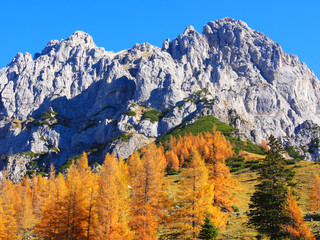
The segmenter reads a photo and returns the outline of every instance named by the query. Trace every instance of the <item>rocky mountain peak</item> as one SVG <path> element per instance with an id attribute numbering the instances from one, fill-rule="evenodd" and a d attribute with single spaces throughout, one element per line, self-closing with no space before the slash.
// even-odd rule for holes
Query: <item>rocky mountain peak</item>
<path id="1" fill-rule="evenodd" d="M 97 49 L 97 47 L 94 42 L 92 38 L 89 34 L 82 31 L 76 31 L 71 35 L 67 38 L 59 41 L 57 40 L 53 40 L 48 43 L 45 48 L 41 53 L 42 54 L 35 54 L 35 58 L 36 60 L 39 56 L 46 55 L 52 56 L 55 55 L 69 55 L 73 53 L 75 50 L 76 52 L 83 51 L 89 51 L 93 49 Z M 104 51 L 103 47 L 101 49 Z"/>
<path id="2" fill-rule="evenodd" d="M 191 33 L 196 32 L 193 26 L 192 25 L 188 25 L 185 30 L 183 34 L 184 35 L 188 35 L 191 31 Z"/>
<path id="3" fill-rule="evenodd" d="M 64 40 L 67 42 L 71 44 L 78 45 L 82 45 L 93 48 L 96 47 L 96 46 L 93 41 L 93 39 L 89 34 L 82 31 L 75 31 L 71 36 Z"/>
<path id="4" fill-rule="evenodd" d="M 320 134 L 317 127 L 320 123 L 320 84 L 313 72 L 295 56 L 284 53 L 279 45 L 263 34 L 248 27 L 245 22 L 228 18 L 208 22 L 204 27 L 201 35 L 192 26 L 188 26 L 183 33 L 173 40 L 165 40 L 161 49 L 148 43 L 137 44 L 132 48 L 116 53 L 107 52 L 102 48 L 95 45 L 90 35 L 81 31 L 76 32 L 66 39 L 50 41 L 41 53 L 32 58 L 29 53 L 23 54 L 19 53 L 7 67 L 0 70 L 0 155 L 18 154 L 19 158 L 11 158 L 6 162 L 11 166 L 20 166 L 16 172 L 26 171 L 27 160 L 20 161 L 22 153 L 29 152 L 40 154 L 45 164 L 53 163 L 58 166 L 71 157 L 89 149 L 98 149 L 97 159 L 110 150 L 125 157 L 144 144 L 152 141 L 182 123 L 187 124 L 202 116 L 213 115 L 219 119 L 239 129 L 240 133 L 258 145 L 271 134 L 282 139 L 288 145 L 307 145 Z M 306 158 L 314 160 L 320 158 L 320 154 L 310 153 Z M 303 124 L 311 120 L 313 124 Z M 303 135 L 308 132 L 308 139 Z"/>

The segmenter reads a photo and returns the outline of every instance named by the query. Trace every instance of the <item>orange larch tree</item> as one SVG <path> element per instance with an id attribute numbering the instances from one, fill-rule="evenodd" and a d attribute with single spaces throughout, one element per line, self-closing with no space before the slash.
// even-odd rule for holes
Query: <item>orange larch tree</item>
<path id="1" fill-rule="evenodd" d="M 65 218 L 65 208 L 66 208 L 64 200 L 67 194 L 68 190 L 65 183 L 65 180 L 62 174 L 59 174 L 57 177 L 49 178 L 49 184 L 50 188 L 49 197 L 47 201 L 42 209 L 41 214 L 41 221 L 37 224 L 34 232 L 38 234 L 42 237 L 46 239 L 65 239 L 66 226 L 64 216 Z"/>
<path id="2" fill-rule="evenodd" d="M 0 195 L 2 202 L 3 218 L 4 230 L 3 236 L 6 236 L 2 239 L 10 240 L 8 239 L 13 240 L 18 239 L 18 230 L 17 213 L 16 208 L 17 204 L 15 204 L 21 200 L 17 193 L 13 184 L 10 180 L 6 179 L 2 179 L 0 187 Z"/>
<path id="3" fill-rule="evenodd" d="M 27 191 L 25 191 L 22 196 L 22 207 L 18 214 L 18 219 L 19 225 L 18 223 L 19 229 L 19 234 L 23 236 L 23 239 L 28 239 L 32 236 L 32 232 L 37 222 L 37 219 L 34 214 L 31 203 L 31 196 L 29 191 Z M 27 190 L 26 187 L 23 187 Z"/>
<path id="4" fill-rule="evenodd" d="M 184 160 L 185 164 L 190 160 L 190 152 L 192 147 L 195 147 L 207 164 L 209 169 L 209 179 L 215 183 L 214 194 L 214 205 L 219 208 L 223 208 L 232 211 L 232 206 L 235 200 L 230 190 L 237 188 L 238 182 L 232 178 L 230 171 L 225 162 L 228 158 L 232 157 L 234 153 L 232 149 L 232 146 L 220 132 L 214 127 L 212 133 L 208 132 L 197 136 L 188 135 L 183 138 L 180 135 L 178 139 L 171 138 L 169 145 L 169 147 L 179 158 Z"/>
<path id="5" fill-rule="evenodd" d="M 162 148 L 157 148 L 154 143 L 146 147 L 141 150 L 142 157 L 141 160 L 137 153 L 128 159 L 129 170 L 131 182 L 132 191 L 131 225 L 135 233 L 137 239 L 156 239 L 156 232 L 163 213 L 163 209 L 165 200 L 164 177 L 164 173 L 166 166 L 166 160 Z"/>
<path id="6" fill-rule="evenodd" d="M 179 169 L 179 159 L 177 155 L 171 150 L 170 150 L 168 151 L 167 151 L 165 155 L 167 162 L 168 168 L 172 170 L 178 171 Z"/>
<path id="7" fill-rule="evenodd" d="M 3 208 L 2 203 L 2 199 L 0 196 L 0 239 L 6 239 L 7 234 L 6 227 L 6 221 Z"/>
<path id="8" fill-rule="evenodd" d="M 206 133 L 204 136 L 208 144 L 209 152 L 209 158 L 205 160 L 209 165 L 209 177 L 213 180 L 215 184 L 214 195 L 214 204 L 222 208 L 232 211 L 232 206 L 234 202 L 234 198 L 230 191 L 232 189 L 238 184 L 236 180 L 233 179 L 229 169 L 226 165 L 225 162 L 226 159 L 232 157 L 234 153 L 231 145 L 219 131 L 216 130 L 214 126 L 212 134 Z"/>
<path id="9" fill-rule="evenodd" d="M 78 165 L 72 165 L 66 175 L 66 185 L 68 190 L 65 198 L 63 201 L 66 207 L 64 214 L 64 218 L 66 221 L 66 228 L 65 235 L 67 239 L 87 239 L 88 229 L 88 225 L 91 194 L 90 190 L 92 185 L 91 177 L 91 170 L 88 164 L 88 160 L 86 154 L 84 153 L 82 158 L 78 161 Z M 89 235 L 90 233 L 90 227 L 89 229 Z"/>
<path id="10" fill-rule="evenodd" d="M 314 211 L 319 211 L 320 209 L 320 179 L 319 175 L 314 175 L 312 188 L 309 200 L 309 210 Z"/>
<path id="11" fill-rule="evenodd" d="M 48 195 L 48 198 L 41 212 L 41 220 L 37 226 L 35 232 L 41 235 L 41 237 L 45 237 L 53 239 L 87 239 L 88 235 L 92 232 L 88 226 L 89 224 L 89 214 L 91 194 L 90 188 L 93 183 L 91 177 L 91 170 L 88 164 L 88 160 L 86 154 L 83 154 L 83 156 L 78 162 L 78 166 L 72 164 L 66 175 L 66 179 L 60 173 L 53 184 L 53 179 L 50 178 L 48 184 L 41 184 L 41 177 L 37 185 L 40 191 L 40 196 Z M 46 186 L 50 190 L 49 194 L 45 194 L 41 189 L 45 189 L 45 187 L 41 187 L 41 185 Z"/>
<path id="12" fill-rule="evenodd" d="M 212 205 L 214 195 L 214 186 L 212 182 L 210 184 L 209 179 L 208 170 L 203 159 L 201 157 L 197 150 L 194 147 L 191 152 L 191 160 L 188 165 L 188 168 L 184 170 L 182 174 L 184 179 L 181 184 L 179 194 L 178 196 L 180 205 L 183 206 L 179 210 L 179 214 L 177 217 L 181 220 L 177 227 L 186 238 L 196 239 L 201 227 L 201 225 L 204 221 L 206 211 L 211 215 L 215 214 L 214 213 L 214 209 Z"/>
<path id="13" fill-rule="evenodd" d="M 96 226 L 96 230 L 97 239 L 105 240 L 132 239 L 132 235 L 130 231 L 129 224 L 130 197 L 127 167 L 121 157 L 118 161 L 114 155 L 107 154 L 99 175 L 99 190 L 97 202 L 98 216 L 98 221 Z"/>
<path id="14" fill-rule="evenodd" d="M 292 193 L 290 187 L 288 190 L 286 203 L 284 207 L 285 214 L 289 219 L 288 224 L 283 226 L 282 226 L 284 230 L 288 234 L 289 238 L 295 240 L 306 239 L 315 240 L 315 238 L 305 224 L 302 212 L 295 199 Z"/>

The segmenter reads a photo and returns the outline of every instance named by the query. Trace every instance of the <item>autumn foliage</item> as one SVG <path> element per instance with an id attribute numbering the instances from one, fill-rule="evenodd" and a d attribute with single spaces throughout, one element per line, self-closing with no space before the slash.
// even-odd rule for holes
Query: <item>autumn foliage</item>
<path id="1" fill-rule="evenodd" d="M 315 175 L 313 181 L 313 183 L 311 192 L 309 202 L 309 210 L 314 211 L 319 211 L 320 209 L 320 179 L 319 175 Z"/>
<path id="2" fill-rule="evenodd" d="M 77 164 L 72 164 L 66 173 L 57 175 L 53 167 L 47 177 L 39 176 L 26 177 L 20 182 L 14 184 L 4 175 L 0 185 L 0 239 L 63 239 L 96 240 L 139 239 L 148 240 L 159 238 L 159 227 L 165 225 L 175 230 L 176 236 L 188 239 L 196 239 L 207 214 L 217 228 L 225 228 L 227 217 L 226 211 L 232 211 L 233 197 L 230 193 L 230 189 L 236 188 L 237 183 L 232 177 L 224 161 L 233 155 L 232 146 L 215 128 L 212 133 L 207 133 L 196 136 L 190 135 L 176 139 L 172 137 L 165 147 L 169 149 L 164 152 L 164 147 L 151 144 L 132 154 L 126 161 L 117 158 L 113 155 L 107 154 L 103 163 L 98 171 L 94 173 L 88 163 L 88 158 L 85 152 Z M 168 190 L 164 175 L 170 171 L 180 174 L 182 179 L 178 185 L 178 189 L 174 196 Z"/>
<path id="3" fill-rule="evenodd" d="M 220 208 L 224 208 L 232 212 L 232 206 L 235 200 L 229 190 L 237 188 L 237 181 L 233 179 L 229 169 L 224 162 L 234 154 L 231 145 L 219 131 L 214 128 L 212 133 L 206 133 L 196 136 L 190 135 L 176 139 L 172 138 L 169 144 L 169 148 L 177 155 L 180 160 L 180 166 L 184 166 L 188 167 L 188 163 L 190 162 L 193 155 L 191 153 L 192 149 L 196 150 L 204 160 L 208 169 L 209 178 L 215 185 L 213 192 L 214 192 L 214 205 Z"/>
<path id="4" fill-rule="evenodd" d="M 289 220 L 287 225 L 282 226 L 284 230 L 288 235 L 289 239 L 297 240 L 302 239 L 309 239 L 313 240 L 316 239 L 310 232 L 309 228 L 306 227 L 302 213 L 302 212 L 289 188 L 287 195 L 287 198 L 285 206 L 284 205 L 285 216 L 287 216 Z"/>

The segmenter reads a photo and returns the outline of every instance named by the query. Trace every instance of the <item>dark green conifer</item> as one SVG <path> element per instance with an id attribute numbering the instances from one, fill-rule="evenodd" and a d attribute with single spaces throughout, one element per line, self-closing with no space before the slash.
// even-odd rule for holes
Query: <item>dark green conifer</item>
<path id="1" fill-rule="evenodd" d="M 202 228 L 199 234 L 198 238 L 200 239 L 204 239 L 209 240 L 216 239 L 218 235 L 218 230 L 211 221 L 211 219 L 208 213 L 207 212 L 204 224 L 201 226 Z"/>
<path id="2" fill-rule="evenodd" d="M 249 226 L 253 227 L 262 235 L 268 236 L 272 240 L 277 239 L 277 240 L 285 238 L 285 233 L 281 225 L 285 225 L 289 220 L 283 211 L 286 201 L 286 197 L 288 186 L 294 185 L 292 181 L 294 174 L 293 170 L 285 164 L 285 160 L 282 155 L 283 151 L 282 145 L 271 134 L 268 144 L 270 148 L 267 153 L 266 157 L 262 162 L 258 171 L 259 176 L 258 179 L 260 183 L 255 186 L 256 190 L 250 200 L 249 222 Z"/>

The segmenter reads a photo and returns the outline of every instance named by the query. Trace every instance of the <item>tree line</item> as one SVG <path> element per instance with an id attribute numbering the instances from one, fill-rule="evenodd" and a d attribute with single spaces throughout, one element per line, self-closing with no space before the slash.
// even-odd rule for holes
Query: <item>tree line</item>
<path id="1" fill-rule="evenodd" d="M 229 212 L 233 211 L 235 198 L 230 189 L 237 190 L 239 183 L 234 179 L 225 163 L 226 159 L 234 155 L 231 144 L 214 128 L 211 133 L 172 138 L 166 146 L 151 144 L 132 154 L 126 161 L 113 155 L 107 154 L 103 163 L 97 172 L 91 171 L 86 153 L 63 174 L 57 174 L 53 167 L 47 177 L 33 175 L 24 177 L 21 182 L 14 184 L 4 175 L 0 185 L 0 239 L 41 239 L 92 240 L 141 239 L 145 240 L 160 239 L 215 239 L 219 230 L 226 228 Z M 279 156 L 278 141 L 270 139 L 270 149 L 259 170 L 260 184 L 251 199 L 250 224 L 257 229 L 260 234 L 276 239 L 282 237 L 292 239 L 314 239 L 304 224 L 302 214 L 290 189 L 293 174 L 283 165 L 283 159 Z M 168 174 L 178 174 L 182 177 L 174 184 L 176 188 L 173 192 L 164 176 Z M 320 199 L 316 204 L 316 190 L 320 191 L 320 182 L 318 177 L 318 187 L 315 186 L 313 203 L 320 208 Z M 265 203 L 266 197 L 270 197 L 269 205 Z M 280 232 L 281 236 L 271 234 L 276 231 Z M 274 215 L 280 217 L 274 222 Z M 270 207 L 275 209 L 269 213 Z"/>

